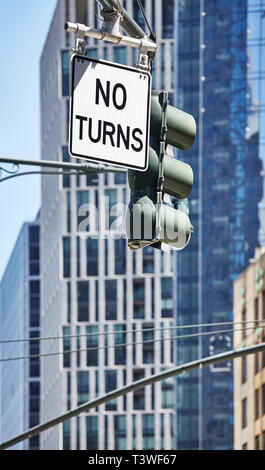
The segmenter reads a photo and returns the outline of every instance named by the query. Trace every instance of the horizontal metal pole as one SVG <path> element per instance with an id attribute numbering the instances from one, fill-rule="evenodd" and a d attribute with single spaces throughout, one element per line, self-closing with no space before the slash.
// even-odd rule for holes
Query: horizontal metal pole
<path id="1" fill-rule="evenodd" d="M 120 12 L 122 17 L 120 27 L 130 36 L 136 38 L 142 38 L 146 36 L 146 34 L 141 28 L 135 21 L 133 18 L 131 18 L 127 12 L 117 0 L 99 0 L 105 11 L 109 12 L 118 11 Z"/>
<path id="2" fill-rule="evenodd" d="M 120 35 L 118 36 L 102 31 L 88 27 L 82 24 L 77 23 L 65 22 L 65 29 L 67 32 L 78 33 L 79 29 L 83 31 L 85 36 L 114 43 L 116 44 L 133 47 L 133 48 L 140 49 L 142 46 L 147 47 L 150 52 L 155 53 L 157 47 L 155 43 L 150 41 L 147 39 L 139 39 L 127 36 Z"/>
<path id="3" fill-rule="evenodd" d="M 0 163 L 7 163 L 32 166 L 48 167 L 53 168 L 59 168 L 69 170 L 73 169 L 82 171 L 90 173 L 91 172 L 100 173 L 113 172 L 120 173 L 124 173 L 127 171 L 123 168 L 103 165 L 99 164 L 87 163 L 80 163 L 62 162 L 46 160 L 32 160 L 17 158 L 10 158 L 0 157 Z"/>
<path id="4" fill-rule="evenodd" d="M 115 390 L 95 399 L 81 405 L 51 420 L 36 426 L 15 437 L 0 444 L 0 450 L 3 450 L 50 428 L 69 419 L 98 406 L 135 390 L 160 381 L 200 368 L 214 364 L 235 359 L 244 355 L 253 354 L 265 350 L 265 343 L 260 343 L 260 344 L 211 356 L 193 361 L 164 371 L 146 378 L 141 379 L 131 384 Z"/>

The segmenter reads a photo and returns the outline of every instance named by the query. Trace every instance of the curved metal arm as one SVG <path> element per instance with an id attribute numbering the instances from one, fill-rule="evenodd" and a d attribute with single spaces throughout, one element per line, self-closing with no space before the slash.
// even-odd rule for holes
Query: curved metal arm
<path id="1" fill-rule="evenodd" d="M 88 173 L 84 171 L 68 172 L 70 171 L 33 171 L 18 173 L 14 173 L 1 168 L 0 169 L 0 183 L 1 183 L 15 177 L 31 175 L 36 174 L 56 175 L 83 175 Z M 3 170 L 7 172 L 8 173 L 13 173 L 8 176 L 3 178 L 1 178 L 1 170 Z"/>
<path id="2" fill-rule="evenodd" d="M 11 175 L 15 175 L 19 170 L 20 168 L 19 164 L 15 163 L 13 163 L 13 170 L 7 170 L 6 168 L 0 167 L 0 181 L 2 180 L 2 176 L 3 172 Z"/>

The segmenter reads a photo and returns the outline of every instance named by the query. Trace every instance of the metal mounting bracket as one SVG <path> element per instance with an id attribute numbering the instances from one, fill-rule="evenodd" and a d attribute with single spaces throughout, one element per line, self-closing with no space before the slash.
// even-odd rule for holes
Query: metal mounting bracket
<path id="1" fill-rule="evenodd" d="M 117 36 L 122 36 L 119 29 L 120 25 L 120 21 L 122 17 L 122 15 L 117 11 L 113 11 L 109 12 L 104 9 L 102 9 L 100 13 L 104 21 L 101 30 L 102 32 L 110 34 Z"/>
<path id="2" fill-rule="evenodd" d="M 85 37 L 86 29 L 87 29 L 85 25 L 78 23 L 77 22 L 76 40 L 76 44 L 75 48 L 72 48 L 72 52 L 82 55 L 85 55 Z"/>
<path id="3" fill-rule="evenodd" d="M 137 64 L 137 68 L 140 68 L 144 70 L 150 71 L 151 67 L 151 58 L 149 54 L 150 48 L 150 41 L 143 39 L 141 39 L 141 45 L 139 49 L 138 60 Z"/>

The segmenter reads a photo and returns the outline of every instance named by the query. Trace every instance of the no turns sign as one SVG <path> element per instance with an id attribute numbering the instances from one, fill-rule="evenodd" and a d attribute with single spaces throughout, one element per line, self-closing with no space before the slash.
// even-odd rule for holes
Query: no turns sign
<path id="1" fill-rule="evenodd" d="M 70 114 L 69 153 L 74 157 L 106 163 L 143 171 L 147 168 L 148 162 L 150 103 L 151 77 L 149 73 L 138 69 L 114 63 L 89 58 L 75 54 L 72 58 L 72 89 Z"/>

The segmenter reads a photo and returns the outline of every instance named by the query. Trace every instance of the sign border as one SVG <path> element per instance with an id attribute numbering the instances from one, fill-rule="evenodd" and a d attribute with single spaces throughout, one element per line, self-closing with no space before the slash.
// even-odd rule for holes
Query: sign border
<path id="1" fill-rule="evenodd" d="M 124 167 L 130 169 L 138 171 L 146 171 L 148 166 L 149 143 L 150 123 L 150 108 L 151 86 L 151 74 L 147 71 L 125 65 L 123 64 L 115 63 L 99 59 L 91 58 L 89 56 L 85 56 L 77 54 L 73 54 L 71 58 L 72 68 L 70 105 L 69 122 L 69 136 L 68 149 L 70 156 L 88 161 L 90 161 L 112 165 L 120 167 Z M 74 71 L 75 63 L 77 59 L 79 59 L 91 62 L 98 63 L 108 66 L 128 70 L 137 73 L 145 74 L 148 78 L 148 84 L 149 88 L 147 108 L 148 110 L 147 114 L 146 131 L 147 138 L 145 152 L 145 163 L 144 168 L 138 166 L 121 163 L 117 163 L 117 161 L 113 161 L 97 158 L 90 156 L 89 157 L 72 152 L 72 137 L 73 115 L 74 93 Z"/>

